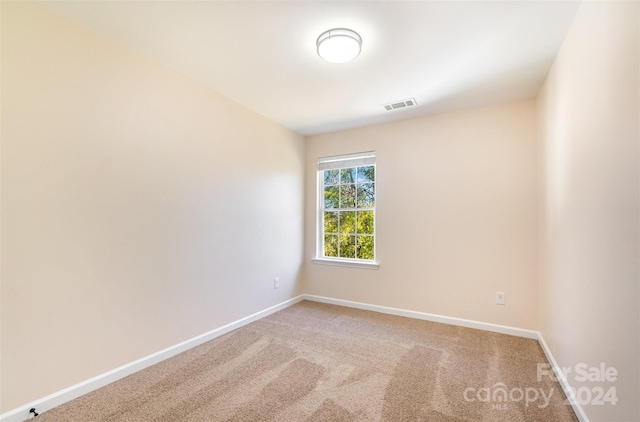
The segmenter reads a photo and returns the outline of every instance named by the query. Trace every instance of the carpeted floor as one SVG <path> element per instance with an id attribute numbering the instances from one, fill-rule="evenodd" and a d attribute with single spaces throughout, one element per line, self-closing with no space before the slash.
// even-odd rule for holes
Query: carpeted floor
<path id="1" fill-rule="evenodd" d="M 38 422 L 61 421 L 248 421 L 322 421 L 331 422 L 354 421 L 506 421 L 510 422 L 527 421 L 554 422 L 577 421 L 558 384 L 545 377 L 537 380 L 537 364 L 547 362 L 537 341 L 483 331 L 304 301 L 130 376 L 38 416 Z"/>

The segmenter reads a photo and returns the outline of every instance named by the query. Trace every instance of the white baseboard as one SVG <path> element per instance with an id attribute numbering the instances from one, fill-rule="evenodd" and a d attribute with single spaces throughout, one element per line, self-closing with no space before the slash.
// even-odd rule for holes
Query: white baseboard
<path id="1" fill-rule="evenodd" d="M 318 302 L 354 308 L 405 317 L 460 326 L 516 336 L 538 340 L 552 368 L 559 368 L 557 363 L 540 332 L 513 327 L 494 324 L 439 315 L 407 310 L 339 299 L 306 294 L 304 294 L 302 299 Z M 579 403 L 573 403 L 572 407 L 580 422 L 590 422 L 582 407 Z M 561 370 L 555 371 L 560 374 L 558 380 L 566 395 L 569 396 L 569 384 Z"/>
<path id="2" fill-rule="evenodd" d="M 220 336 L 292 305 L 302 300 L 304 295 L 301 295 L 233 322 L 165 349 L 114 369 L 77 384 L 64 389 L 15 409 L 11 410 L 0 415 L 0 422 L 19 422 L 30 419 L 33 415 L 29 413 L 30 408 L 35 408 L 38 413 L 44 412 L 127 376 Z"/>
<path id="3" fill-rule="evenodd" d="M 540 332 L 530 330 L 421 312 L 332 298 L 313 295 L 303 294 L 188 340 L 137 360 L 52 394 L 0 415 L 0 422 L 20 422 L 31 418 L 30 409 L 35 407 L 39 414 L 104 386 L 157 363 L 267 316 L 301 301 L 306 300 L 342 306 L 417 319 L 454 325 L 538 340 L 552 367 L 558 369 L 558 365 Z M 571 406 L 581 422 L 590 422 L 580 404 L 576 403 Z M 557 377 L 564 391 L 568 395 L 569 385 L 564 375 Z"/>
<path id="4" fill-rule="evenodd" d="M 540 334 L 536 331 L 476 321 L 421 312 L 364 303 L 313 295 L 304 294 L 302 299 L 318 302 L 337 305 L 371 311 L 405 317 L 471 328 L 533 339 L 538 339 Z"/>
<path id="5" fill-rule="evenodd" d="M 558 380 L 566 396 L 570 397 L 570 387 L 569 383 L 550 350 L 541 333 L 539 333 L 538 340 Z M 580 422 L 590 422 L 584 410 L 580 404 L 574 401 L 571 405 Z"/>

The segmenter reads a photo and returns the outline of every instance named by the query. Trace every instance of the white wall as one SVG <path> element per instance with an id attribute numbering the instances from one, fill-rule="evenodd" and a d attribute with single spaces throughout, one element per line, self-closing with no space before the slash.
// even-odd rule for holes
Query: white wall
<path id="1" fill-rule="evenodd" d="M 640 18 L 638 2 L 584 2 L 581 7 L 539 95 L 537 105 L 540 152 L 541 223 L 540 330 L 561 367 L 574 368 L 580 362 L 596 367 L 602 362 L 618 370 L 619 378 L 615 383 L 580 383 L 575 380 L 575 371 L 567 376 L 573 387 L 615 387 L 619 400 L 616 406 L 584 406 L 591 421 L 640 421 L 639 279 L 639 196 L 640 82 L 638 22 Z"/>
<path id="2" fill-rule="evenodd" d="M 422 118 L 309 137 L 306 150 L 305 293 L 532 329 L 537 329 L 537 242 L 535 132 L 535 102 L 532 100 Z M 380 268 L 376 271 L 314 264 L 310 262 L 315 253 L 316 205 L 316 161 L 319 157 L 370 150 L 377 150 L 377 251 Z M 507 306 L 495 305 L 495 291 L 507 292 Z"/>
<path id="3" fill-rule="evenodd" d="M 299 136 L 197 84 L 39 6 L 23 2 L 2 2 L 2 160 L 1 413 L 300 294 L 299 271 L 302 257 L 304 145 Z M 273 276 L 281 277 L 281 289 L 273 290 Z"/>

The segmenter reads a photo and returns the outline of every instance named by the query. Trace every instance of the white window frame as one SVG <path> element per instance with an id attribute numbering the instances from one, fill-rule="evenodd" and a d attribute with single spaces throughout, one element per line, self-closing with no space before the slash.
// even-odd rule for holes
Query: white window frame
<path id="1" fill-rule="evenodd" d="M 379 269 L 377 250 L 377 195 L 378 191 L 377 186 L 378 175 L 376 166 L 375 195 L 376 199 L 374 205 L 374 260 L 365 260 L 354 258 L 324 257 L 324 171 L 337 169 L 372 165 L 376 165 L 376 156 L 375 151 L 368 151 L 366 152 L 318 158 L 316 194 L 317 205 L 316 210 L 316 253 L 312 261 L 317 264 L 333 265 L 351 267 L 369 269 Z"/>

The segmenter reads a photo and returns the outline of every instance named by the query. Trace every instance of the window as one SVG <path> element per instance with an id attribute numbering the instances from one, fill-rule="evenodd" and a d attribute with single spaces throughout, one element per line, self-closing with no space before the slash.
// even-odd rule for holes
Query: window
<path id="1" fill-rule="evenodd" d="M 375 184 L 376 176 L 375 151 L 334 157 L 326 157 L 318 160 L 318 227 L 317 252 L 315 262 L 371 268 L 376 268 L 375 210 L 376 206 Z"/>

